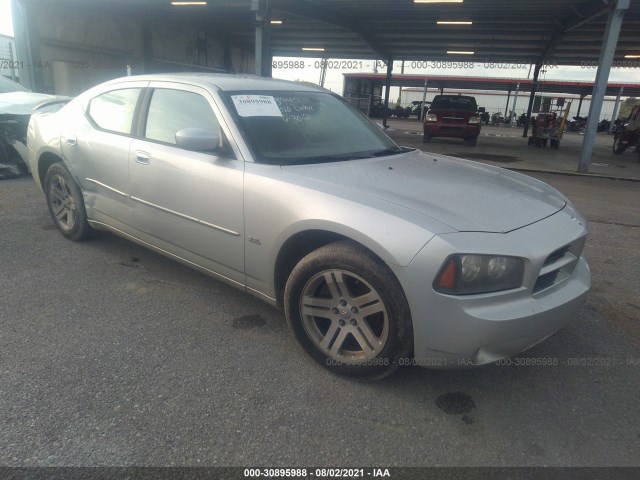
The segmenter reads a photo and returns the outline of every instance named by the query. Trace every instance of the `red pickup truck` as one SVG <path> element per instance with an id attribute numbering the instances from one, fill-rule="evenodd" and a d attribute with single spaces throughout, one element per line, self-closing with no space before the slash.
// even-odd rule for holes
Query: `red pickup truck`
<path id="1" fill-rule="evenodd" d="M 423 138 L 424 143 L 429 143 L 433 137 L 443 137 L 460 138 L 466 141 L 470 146 L 475 146 L 481 129 L 481 123 L 477 105 L 475 98 L 471 96 L 451 95 L 436 95 L 424 119 L 423 129 L 424 133 Z"/>

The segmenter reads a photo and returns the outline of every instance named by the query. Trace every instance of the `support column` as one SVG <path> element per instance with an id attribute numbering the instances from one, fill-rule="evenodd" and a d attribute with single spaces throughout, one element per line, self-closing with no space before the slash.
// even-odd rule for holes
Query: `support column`
<path id="1" fill-rule="evenodd" d="M 420 113 L 418 117 L 418 121 L 423 121 L 424 118 L 425 108 L 426 97 L 428 88 L 428 80 L 425 78 L 423 94 L 421 106 Z"/>
<path id="2" fill-rule="evenodd" d="M 41 64 L 39 37 L 37 29 L 37 25 L 33 18 L 32 12 L 34 6 L 18 0 L 12 0 L 11 5 L 13 16 L 13 23 L 16 53 L 17 58 L 27 67 L 20 71 L 20 84 L 36 92 L 42 92 L 44 88 L 44 83 L 42 77 L 44 69 Z"/>
<path id="3" fill-rule="evenodd" d="M 328 63 L 326 58 L 322 58 L 321 61 L 320 75 L 319 84 L 322 88 L 324 85 L 326 77 L 327 67 L 327 63 Z"/>
<path id="4" fill-rule="evenodd" d="M 533 79 L 527 112 L 525 122 L 523 133 L 523 137 L 527 137 L 529 128 L 533 105 L 538 86 L 538 80 L 540 71 L 542 64 L 540 63 L 535 64 Z"/>
<path id="5" fill-rule="evenodd" d="M 576 116 L 580 116 L 581 109 L 583 100 L 585 96 L 584 94 L 580 94 L 579 104 L 578 107 Z"/>
<path id="6" fill-rule="evenodd" d="M 510 101 L 511 93 L 511 89 L 508 90 L 508 95 L 507 100 L 505 106 L 504 117 L 506 118 L 508 110 L 508 106 Z"/>
<path id="7" fill-rule="evenodd" d="M 440 95 L 443 95 L 444 89 L 443 87 L 440 87 Z"/>
<path id="8" fill-rule="evenodd" d="M 517 83 L 515 92 L 514 97 L 513 105 L 511 113 L 510 123 L 510 127 L 517 125 L 517 120 L 515 116 L 515 111 L 517 103 L 520 83 Z"/>
<path id="9" fill-rule="evenodd" d="M 614 125 L 614 121 L 615 121 L 618 115 L 620 99 L 624 90 L 624 87 L 620 87 L 620 89 L 616 98 L 614 109 L 609 129 L 609 133 L 610 135 L 613 131 Z"/>
<path id="10" fill-rule="evenodd" d="M 391 86 L 393 63 L 393 59 L 387 59 L 387 68 L 385 86 L 384 110 L 383 115 L 383 125 L 385 129 L 388 128 L 387 122 L 388 116 L 388 109 L 390 90 Z"/>
<path id="11" fill-rule="evenodd" d="M 601 50 L 589 111 L 585 134 L 579 160 L 578 167 L 579 172 L 588 172 L 592 156 L 597 128 L 613 59 L 619 35 L 625 12 L 629 7 L 629 0 L 618 0 L 609 13 Z"/>
<path id="12" fill-rule="evenodd" d="M 272 73 L 272 58 L 270 44 L 270 13 L 268 0 L 252 0 L 251 7 L 252 11 L 255 12 L 255 71 L 258 76 L 270 77 Z"/>

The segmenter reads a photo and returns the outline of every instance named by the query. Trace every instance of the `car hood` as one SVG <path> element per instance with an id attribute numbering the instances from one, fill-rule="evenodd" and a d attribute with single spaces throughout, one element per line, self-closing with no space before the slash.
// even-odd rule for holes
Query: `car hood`
<path id="1" fill-rule="evenodd" d="M 50 105 L 64 103 L 68 102 L 72 98 L 64 96 L 59 96 L 30 92 L 12 92 L 0 94 L 0 114 L 19 115 L 31 115 L 37 110 Z"/>
<path id="2" fill-rule="evenodd" d="M 435 219 L 459 231 L 508 232 L 536 222 L 561 210 L 566 204 L 566 199 L 556 190 L 544 183 L 530 177 L 500 168 L 460 159 L 415 151 L 404 154 L 343 162 L 291 166 L 281 167 L 288 173 L 335 185 L 351 192 L 355 191 L 400 205 Z"/>

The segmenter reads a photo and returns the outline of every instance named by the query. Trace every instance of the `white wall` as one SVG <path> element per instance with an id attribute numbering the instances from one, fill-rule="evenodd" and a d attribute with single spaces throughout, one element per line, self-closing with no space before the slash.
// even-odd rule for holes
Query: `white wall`
<path id="1" fill-rule="evenodd" d="M 444 94 L 457 94 L 470 95 L 474 96 L 479 107 L 485 107 L 486 111 L 491 114 L 498 112 L 504 114 L 507 101 L 507 93 L 477 90 L 449 90 L 445 89 Z M 548 97 L 561 97 L 565 98 L 565 103 L 571 100 L 572 104 L 569 114 L 569 119 L 578 114 L 579 95 L 575 95 L 557 94 L 543 91 L 536 94 Z M 423 89 L 412 89 L 403 88 L 401 103 L 403 106 L 415 101 L 422 101 Z M 605 119 L 611 119 L 615 104 L 615 97 L 605 97 L 600 117 L 600 120 Z M 519 92 L 516 107 L 516 114 L 519 115 L 527 111 L 530 92 Z M 590 98 L 586 97 L 583 101 L 580 111 L 580 116 L 587 117 L 590 104 Z M 427 97 L 427 101 L 431 101 L 435 95 L 439 94 L 439 89 L 428 89 Z M 514 98 L 513 91 L 509 101 L 508 112 L 512 109 Z M 627 97 L 621 97 L 621 102 Z"/>

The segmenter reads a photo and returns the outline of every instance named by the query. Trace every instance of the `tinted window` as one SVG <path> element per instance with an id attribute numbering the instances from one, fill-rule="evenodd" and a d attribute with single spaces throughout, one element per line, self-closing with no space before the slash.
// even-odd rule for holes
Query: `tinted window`
<path id="1" fill-rule="evenodd" d="M 125 134 L 130 134 L 133 118 L 137 102 L 141 89 L 123 89 L 111 91 L 100 95 L 92 99 L 89 105 L 89 115 L 96 125 L 102 129 Z"/>
<path id="2" fill-rule="evenodd" d="M 474 97 L 462 96 L 436 96 L 433 101 L 431 107 L 432 109 L 445 110 L 460 110 L 477 111 L 477 105 Z"/>
<path id="3" fill-rule="evenodd" d="M 153 93 L 149 108 L 146 126 L 145 137 L 149 139 L 172 144 L 176 144 L 176 133 L 185 128 L 195 127 L 213 130 L 220 135 L 220 126 L 209 104 L 203 96 L 191 92 L 167 89 L 156 89 Z"/>

